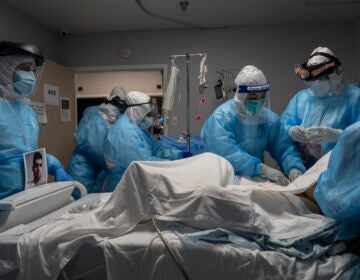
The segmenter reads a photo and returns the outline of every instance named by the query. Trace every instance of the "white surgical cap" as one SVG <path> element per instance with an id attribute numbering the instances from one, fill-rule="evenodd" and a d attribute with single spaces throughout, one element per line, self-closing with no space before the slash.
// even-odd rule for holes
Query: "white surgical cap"
<path id="1" fill-rule="evenodd" d="M 237 86 L 242 85 L 263 85 L 267 83 L 267 80 L 263 72 L 256 67 L 252 65 L 248 65 L 241 69 L 241 70 L 238 74 L 235 80 L 235 82 Z"/>
<path id="2" fill-rule="evenodd" d="M 142 104 L 143 105 L 135 106 L 131 106 L 126 109 L 126 114 L 134 123 L 139 124 L 144 118 L 147 113 L 151 111 L 150 96 L 144 93 L 136 91 L 131 91 L 127 93 L 127 95 L 125 101 L 127 105 L 131 105 Z"/>
<path id="3" fill-rule="evenodd" d="M 308 66 L 318 65 L 319 64 L 324 63 L 330 60 L 330 59 L 324 56 L 320 55 L 316 55 L 310 58 L 309 58 L 306 64 Z M 336 57 L 335 55 L 329 48 L 325 47 L 316 47 L 312 52 L 310 56 L 317 52 L 321 52 L 326 53 L 335 57 Z"/>
<path id="4" fill-rule="evenodd" d="M 125 100 L 126 98 L 126 94 L 127 96 L 126 92 L 123 87 L 119 86 L 118 87 L 114 87 L 111 92 L 107 99 L 110 101 L 115 97 L 117 96 L 121 98 L 119 99 Z"/>

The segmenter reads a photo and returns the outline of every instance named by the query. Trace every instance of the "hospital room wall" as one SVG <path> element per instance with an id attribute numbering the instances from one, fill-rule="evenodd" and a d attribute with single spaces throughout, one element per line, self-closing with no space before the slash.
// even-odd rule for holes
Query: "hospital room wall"
<path id="1" fill-rule="evenodd" d="M 221 69 L 238 69 L 248 64 L 254 64 L 263 70 L 271 83 L 271 108 L 280 115 L 294 93 L 303 87 L 303 83 L 293 75 L 293 64 L 304 61 L 312 49 L 319 45 L 330 46 L 342 60 L 347 80 L 356 81 L 360 79 L 359 69 L 360 55 L 360 25 L 359 20 L 351 22 L 332 22 L 317 24 L 295 24 L 263 25 L 236 27 L 224 29 L 208 30 L 187 29 L 168 31 L 117 32 L 93 35 L 70 35 L 64 38 L 47 31 L 45 27 L 38 24 L 4 1 L 0 1 L 0 39 L 17 41 L 32 42 L 40 46 L 47 58 L 70 67 L 94 66 L 167 64 L 170 55 L 176 54 L 204 52 L 208 54 L 208 71 L 207 76 L 209 87 L 205 92 L 207 103 L 199 109 L 199 95 L 197 91 L 197 77 L 199 70 L 199 58 L 191 59 L 190 69 L 191 83 L 190 82 L 191 96 L 190 101 L 191 129 L 192 135 L 199 135 L 203 123 L 214 109 L 224 101 L 216 100 L 213 87 L 217 80 L 215 72 Z M 169 126 L 169 135 L 177 136 L 186 129 L 186 90 L 184 60 L 177 60 L 181 70 L 181 78 L 179 87 L 182 97 L 169 116 L 178 116 L 178 126 Z M 132 55 L 126 59 L 119 57 L 119 45 L 128 45 L 132 51 Z M 202 116 L 202 120 L 196 122 L 194 118 L 199 112 Z"/>
<path id="2" fill-rule="evenodd" d="M 50 32 L 43 26 L 37 23 L 17 9 L 13 8 L 7 1 L 0 1 L 0 40 L 32 43 L 38 45 L 41 49 L 45 57 L 54 61 L 61 63 L 61 54 L 59 44 L 58 44 L 60 37 Z"/>
<path id="3" fill-rule="evenodd" d="M 357 67 L 354 58 L 359 50 L 356 46 L 356 27 L 354 22 L 329 22 L 318 24 L 308 24 L 260 25 L 208 30 L 187 29 L 168 31 L 117 32 L 104 34 L 69 36 L 66 40 L 62 40 L 61 47 L 64 54 L 64 64 L 71 67 L 102 65 L 133 65 L 166 64 L 170 55 L 189 53 L 206 53 L 208 57 L 208 70 L 207 77 L 209 88 L 204 92 L 208 102 L 199 108 L 200 97 L 198 92 L 197 77 L 199 73 L 199 58 L 195 57 L 190 59 L 190 101 L 191 131 L 192 135 L 199 135 L 204 122 L 214 109 L 224 101 L 215 99 L 214 86 L 218 78 L 214 73 L 221 69 L 239 69 L 248 64 L 254 64 L 264 71 L 271 85 L 271 107 L 276 113 L 281 114 L 292 97 L 296 92 L 304 87 L 304 83 L 295 77 L 293 70 L 294 64 L 303 62 L 314 48 L 318 46 L 328 46 L 339 56 L 343 63 L 347 80 L 355 81 L 357 77 L 356 72 Z M 179 88 L 181 99 L 170 114 L 170 119 L 175 115 L 178 120 L 178 125 L 172 126 L 170 121 L 169 136 L 179 136 L 186 128 L 186 82 L 185 59 L 178 59 L 177 62 L 181 69 Z M 131 56 L 125 59 L 119 56 L 119 49 L 120 45 L 128 45 L 132 51 Z M 197 113 L 203 117 L 199 122 L 194 119 Z"/>
<path id="4" fill-rule="evenodd" d="M 355 80 L 359 82 L 360 82 L 360 15 L 355 21 L 356 34 L 355 39 L 356 37 L 356 43 L 355 48 L 356 46 L 356 50 L 355 57 L 356 55 L 355 64 Z"/>

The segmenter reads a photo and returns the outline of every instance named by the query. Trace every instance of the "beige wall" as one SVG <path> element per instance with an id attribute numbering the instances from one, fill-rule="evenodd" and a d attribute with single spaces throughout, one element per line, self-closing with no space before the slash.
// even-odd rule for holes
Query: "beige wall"
<path id="1" fill-rule="evenodd" d="M 43 103 L 44 101 L 43 85 L 46 84 L 56 86 L 59 88 L 60 97 L 66 97 L 70 98 L 71 114 L 71 122 L 63 122 L 60 118 L 60 106 L 45 105 L 48 123 L 44 124 L 39 124 L 40 133 L 39 134 L 38 147 L 41 148 L 45 147 L 47 153 L 54 155 L 61 161 L 65 168 L 66 168 L 75 145 L 74 134 L 76 125 L 75 108 L 75 84 L 74 71 L 54 62 L 46 60 L 41 80 L 35 96 L 31 97 L 31 100 L 34 101 Z"/>
<path id="2" fill-rule="evenodd" d="M 80 72 L 76 73 L 76 86 L 77 90 L 76 93 L 78 98 L 87 97 L 107 97 L 115 86 L 122 86 L 127 92 L 135 90 L 143 92 L 153 96 L 162 95 L 163 90 L 162 87 L 162 76 L 161 71 L 101 71 L 99 72 Z M 161 86 L 161 88 L 157 88 L 157 84 Z M 78 90 L 80 86 L 83 90 Z"/>

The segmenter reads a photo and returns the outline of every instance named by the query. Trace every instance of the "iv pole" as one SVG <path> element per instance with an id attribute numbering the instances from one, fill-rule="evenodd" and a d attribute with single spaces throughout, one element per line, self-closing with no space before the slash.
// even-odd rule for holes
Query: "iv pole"
<path id="1" fill-rule="evenodd" d="M 189 54 L 191 53 L 185 53 L 187 54 L 175 55 L 171 55 L 170 58 L 174 60 L 179 57 L 185 57 L 186 59 L 186 76 L 187 86 L 186 84 L 187 95 L 186 93 L 187 98 L 186 102 L 187 108 L 186 106 L 187 112 L 187 128 L 185 138 L 186 136 L 187 148 L 185 152 L 183 152 L 183 154 L 184 158 L 189 157 L 193 154 L 191 153 L 190 148 L 191 141 L 190 124 L 190 81 L 189 74 L 190 56 L 204 56 L 207 54 L 201 53 L 195 53 Z"/>

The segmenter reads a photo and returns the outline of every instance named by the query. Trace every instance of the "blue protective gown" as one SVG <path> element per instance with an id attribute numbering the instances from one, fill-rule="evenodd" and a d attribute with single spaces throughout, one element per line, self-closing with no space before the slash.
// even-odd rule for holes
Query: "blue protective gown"
<path id="1" fill-rule="evenodd" d="M 137 125 L 132 122 L 126 114 L 123 114 L 115 123 L 107 135 L 104 144 L 104 152 L 107 163 L 112 165 L 104 184 L 106 191 L 113 191 L 119 182 L 123 174 L 132 161 L 156 161 L 173 160 L 181 158 L 182 156 L 181 150 L 173 149 L 170 150 L 163 147 L 160 141 L 150 134 L 148 130 L 143 130 Z"/>
<path id="2" fill-rule="evenodd" d="M 75 138 L 77 145 L 72 155 L 68 166 L 67 171 L 75 180 L 83 184 L 87 189 L 88 193 L 103 192 L 103 182 L 107 174 L 107 169 L 104 158 L 104 140 L 109 130 L 107 125 L 99 110 L 99 106 L 93 106 L 87 108 L 84 112 L 76 133 Z"/>
<path id="3" fill-rule="evenodd" d="M 23 190 L 25 186 L 25 171 L 24 167 L 23 154 L 37 149 L 37 144 L 39 132 L 39 128 L 35 113 L 26 102 L 18 101 L 10 101 L 0 98 L 0 129 L 1 133 L 0 142 L 0 199 Z M 55 176 L 55 180 L 63 180 L 72 179 L 64 172 L 61 163 L 53 156 L 47 153 L 47 161 L 48 173 Z"/>
<path id="4" fill-rule="evenodd" d="M 329 158 L 328 168 L 320 175 L 317 186 L 314 192 L 314 196 L 324 214 L 329 217 L 341 222 L 341 226 L 338 236 L 339 239 L 347 239 L 360 235 L 360 188 L 359 184 L 360 180 L 360 121 L 345 129 L 339 138 Z"/>
<path id="5" fill-rule="evenodd" d="M 281 127 L 279 117 L 273 112 L 267 109 L 263 109 L 261 120 L 257 121 L 252 124 L 245 118 L 241 117 L 236 114 L 234 100 L 232 99 L 223 104 L 217 108 L 204 124 L 201 133 L 201 138 L 205 146 L 205 150 L 222 156 L 228 160 L 232 165 L 236 175 L 253 177 L 260 175 L 260 166 L 263 161 L 264 151 L 268 151 L 286 173 L 292 168 L 296 168 L 305 173 L 305 168 L 302 163 L 299 153 L 295 149 L 293 141 L 286 135 Z"/>
<path id="6" fill-rule="evenodd" d="M 343 91 L 339 95 L 333 96 L 329 96 L 323 97 L 313 96 L 311 89 L 303 89 L 294 96 L 281 116 L 281 120 L 285 128 L 285 131 L 288 133 L 291 127 L 299 125 L 308 128 L 314 126 L 325 126 L 343 130 L 350 125 L 360 120 L 360 88 L 348 83 L 344 83 Z M 311 153 L 311 150 L 314 150 L 316 145 L 310 146 L 310 150 L 304 147 L 306 144 L 300 144 L 300 149 L 304 151 L 303 155 L 304 161 L 310 161 L 306 165 L 308 168 L 315 163 L 319 156 L 323 155 L 329 151 L 335 146 L 336 142 L 319 145 L 320 153 Z"/>

